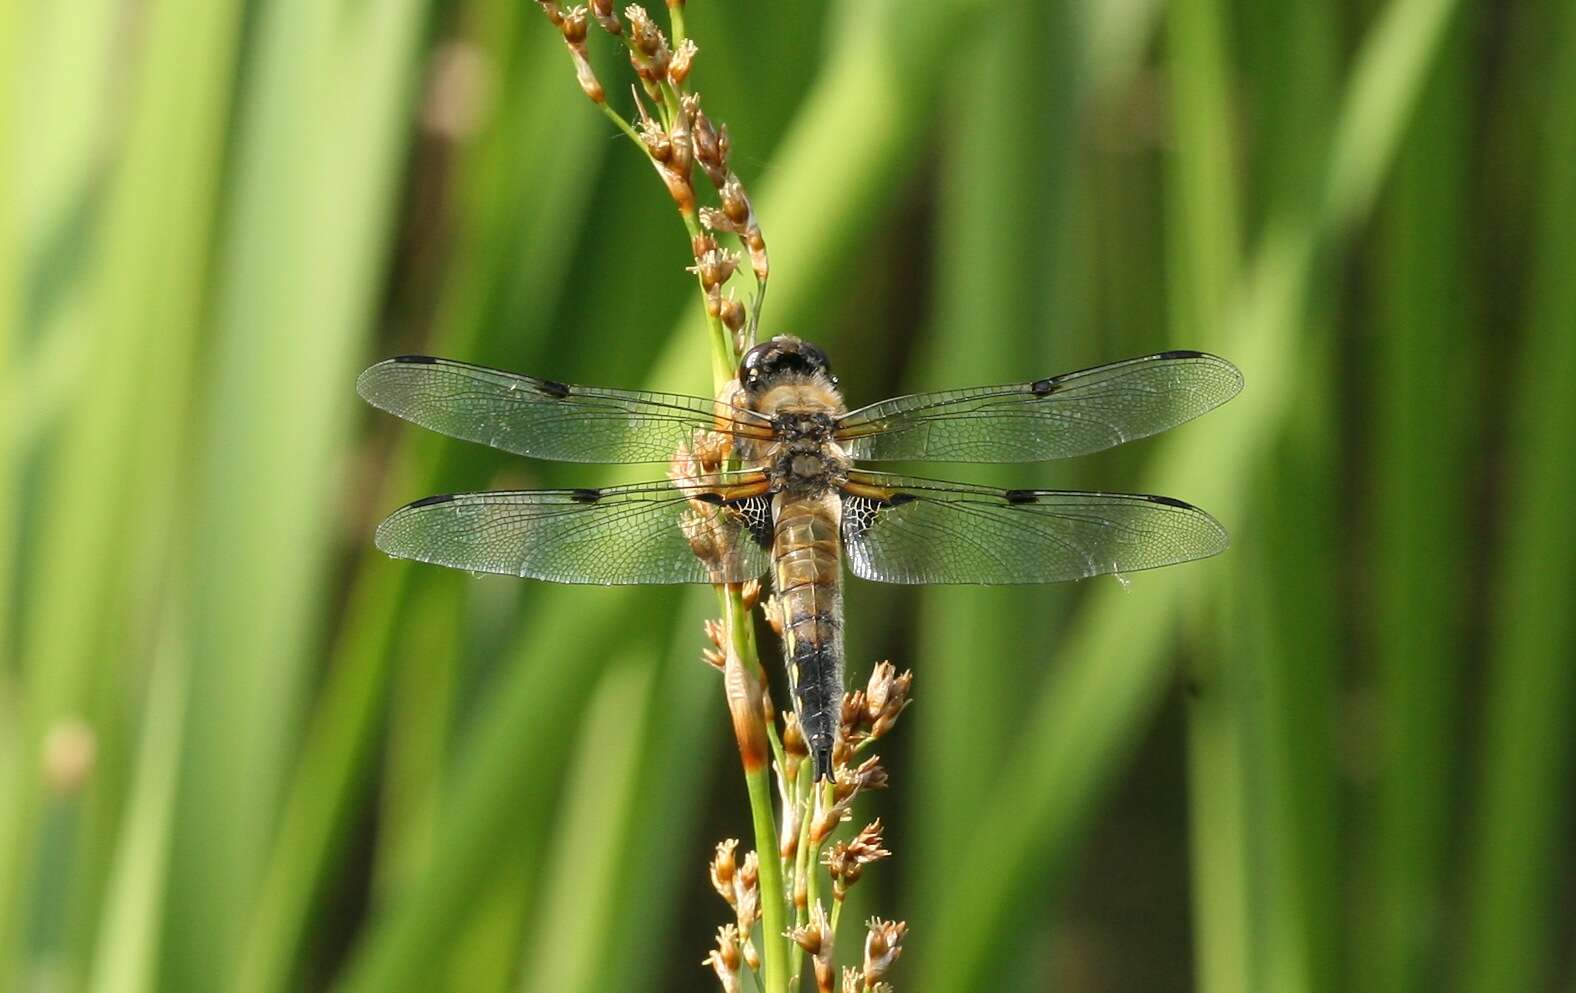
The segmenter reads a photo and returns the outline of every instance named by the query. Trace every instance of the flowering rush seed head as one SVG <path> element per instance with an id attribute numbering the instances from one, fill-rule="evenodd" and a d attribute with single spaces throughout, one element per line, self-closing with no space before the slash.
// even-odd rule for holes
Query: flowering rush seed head
<path id="1" fill-rule="evenodd" d="M 731 906 L 735 903 L 735 893 L 734 882 L 737 866 L 735 855 L 739 839 L 727 839 L 716 844 L 715 855 L 709 866 L 709 874 L 713 887 L 724 900 Z"/>
<path id="2" fill-rule="evenodd" d="M 866 984 L 871 985 L 886 977 L 902 950 L 902 943 L 906 935 L 907 925 L 903 922 L 884 921 L 878 918 L 871 918 L 867 923 L 863 977 Z"/>

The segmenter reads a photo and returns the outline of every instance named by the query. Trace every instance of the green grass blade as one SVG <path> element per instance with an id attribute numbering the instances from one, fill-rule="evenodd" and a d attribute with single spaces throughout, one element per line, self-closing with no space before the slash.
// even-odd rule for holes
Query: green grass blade
<path id="1" fill-rule="evenodd" d="M 339 466 L 355 398 L 349 391 L 382 276 L 383 249 L 411 99 L 411 63 L 426 11 L 414 1 L 350 6 L 309 1 L 278 3 L 261 10 L 251 80 L 237 142 L 236 174 L 218 296 L 194 514 L 191 742 L 183 772 L 171 885 L 165 989 L 212 989 L 217 977 L 233 976 L 248 911 L 255 898 L 286 768 L 294 752 L 307 663 L 317 641 Z"/>
<path id="2" fill-rule="evenodd" d="M 1561 843 L 1568 839 L 1571 813 L 1568 785 L 1572 759 L 1570 728 L 1576 704 L 1576 670 L 1568 660 L 1576 632 L 1566 592 L 1576 584 L 1576 519 L 1570 514 L 1570 495 L 1576 491 L 1576 459 L 1569 442 L 1569 425 L 1576 422 L 1576 294 L 1576 253 L 1569 236 L 1576 222 L 1576 133 L 1569 125 L 1576 113 L 1576 16 L 1567 8 L 1551 49 L 1548 102 L 1539 137 L 1542 153 L 1539 218 L 1527 329 L 1518 358 L 1505 528 L 1495 583 L 1488 686 L 1467 905 L 1470 923 L 1460 987 L 1473 993 L 1540 989 L 1548 984 L 1559 940 L 1554 884 Z"/>
<path id="3" fill-rule="evenodd" d="M 576 742 L 568 751 L 571 768 L 555 826 L 542 851 L 558 854 L 541 869 L 546 877 L 537 892 L 535 926 L 523 949 L 521 990 L 548 993 L 565 990 L 587 990 L 611 984 L 615 977 L 603 973 L 609 944 L 616 940 L 607 925 L 615 918 L 623 876 L 633 869 L 620 856 L 631 842 L 627 832 L 636 827 L 631 804 L 638 797 L 641 754 L 662 716 L 654 711 L 654 682 L 668 667 L 625 657 L 609 663 L 589 704 Z"/>
<path id="4" fill-rule="evenodd" d="M 1064 231 L 1020 222 L 1025 213 L 1066 222 L 1072 198 L 1068 191 L 1083 84 L 1078 36 L 1066 6 L 1013 3 L 997 11 L 956 71 L 961 84 L 950 87 L 942 117 L 950 121 L 941 152 L 934 319 L 918 352 L 909 390 L 932 390 L 1051 374 L 1067 351 L 1068 328 L 1047 318 L 1048 291 L 1062 276 L 1055 248 Z M 919 705 L 911 711 L 915 780 L 904 789 L 916 798 L 946 795 L 948 803 L 918 802 L 909 808 L 912 824 L 897 826 L 906 840 L 898 858 L 916 867 L 913 925 L 924 932 L 951 854 L 966 846 L 975 829 L 973 810 L 994 786 L 991 780 L 1016 734 L 1023 668 L 1043 665 L 1051 639 L 1047 592 L 1033 589 L 952 588 L 917 591 L 914 629 Z M 970 481 L 1006 486 L 1026 485 L 1023 466 L 965 470 Z M 1002 93 L 1029 92 L 1038 86 L 1047 94 L 1028 105 L 999 99 Z M 1045 80 L 1047 59 L 1059 68 L 1054 79 Z M 1046 39 L 1059 39 L 1049 53 Z"/>
<path id="5" fill-rule="evenodd" d="M 506 59 L 517 28 L 508 9 L 496 10 L 476 29 L 501 47 L 494 54 L 506 88 L 496 129 L 481 135 L 457 195 L 463 196 L 460 255 L 497 263 L 462 267 L 443 296 L 432 352 L 471 357 L 495 313 L 493 301 L 516 291 L 534 305 L 527 318 L 510 327 L 525 342 L 545 339 L 553 313 L 550 302 L 572 256 L 563 248 L 584 221 L 589 189 L 607 150 L 601 121 L 577 102 L 538 103 L 545 75 L 562 75 L 563 67 L 545 58 L 559 55 L 560 42 L 548 36 L 525 46 L 519 66 Z M 253 921 L 237 989 L 243 993 L 266 993 L 287 988 L 300 940 L 356 807 L 383 707 L 393 643 L 402 629 L 401 612 L 414 565 L 393 563 L 369 547 L 352 582 L 345 624 L 329 664 L 329 677 L 305 740 Z M 422 433 L 403 429 L 375 506 L 390 509 L 415 496 L 455 486 L 438 474 L 440 447 Z M 541 27 L 531 19 L 523 28 Z"/>
<path id="6" fill-rule="evenodd" d="M 185 621 L 173 608 L 154 658 L 132 786 L 104 902 L 104 913 L 87 988 L 95 993 L 150 993 L 158 988 L 158 968 L 163 905 L 170 859 L 170 840 L 181 751 L 184 737 L 188 658 L 183 638 Z"/>
<path id="7" fill-rule="evenodd" d="M 1386 723 L 1374 830 L 1362 832 L 1373 903 L 1357 909 L 1369 923 L 1359 928 L 1356 986 L 1370 993 L 1418 993 L 1438 987 L 1450 896 L 1448 855 L 1456 784 L 1463 770 L 1455 756 L 1457 710 L 1469 633 L 1466 579 L 1471 567 L 1466 546 L 1438 536 L 1470 532 L 1474 515 L 1461 481 L 1470 477 L 1480 358 L 1470 331 L 1477 297 L 1461 247 L 1467 243 L 1472 64 L 1463 31 L 1455 31 L 1447 57 L 1422 97 L 1417 120 L 1402 151 L 1384 215 L 1383 251 L 1376 281 L 1381 295 L 1373 408 L 1379 415 L 1371 475 L 1378 482 L 1372 543 L 1377 609 L 1372 631 Z M 1453 384 L 1443 402 L 1437 385 Z"/>
<path id="8" fill-rule="evenodd" d="M 1260 799 L 1253 792 L 1249 764 L 1260 743 L 1253 739 L 1256 727 L 1247 714 L 1249 674 L 1241 667 L 1243 638 L 1232 630 L 1242 620 L 1228 606 L 1209 613 L 1208 633 L 1195 639 L 1186 708 L 1189 806 L 1197 986 L 1221 993 L 1245 993 L 1255 987 L 1260 953 L 1251 885 L 1253 849 L 1248 842 Z M 1239 264 L 1238 147 L 1232 115 L 1226 12 L 1212 0 L 1177 0 L 1168 9 L 1168 45 L 1175 146 L 1170 169 L 1168 285 L 1173 343 L 1179 347 L 1218 349 Z M 1227 580 L 1228 602 L 1234 584 Z"/>
<path id="9" fill-rule="evenodd" d="M 1177 569 L 1143 577 L 1126 593 L 1098 586 L 1061 646 L 1066 661 L 1044 688 L 1025 726 L 1032 729 L 1003 777 L 1015 787 L 979 815 L 995 829 L 990 850 L 961 861 L 937 943 L 923 948 L 917 973 L 935 990 L 967 988 L 990 967 L 1013 907 L 1063 865 L 1115 763 L 1128 751 L 1143 717 L 1152 708 L 1164 681 L 1163 648 L 1183 602 L 1220 563 L 1208 563 L 1181 579 Z M 1245 277 L 1226 341 L 1252 386 L 1210 424 L 1181 429 L 1163 443 L 1146 489 L 1192 498 L 1231 521 L 1237 514 L 1248 474 L 1288 413 L 1293 351 L 1315 251 L 1325 236 L 1346 231 L 1372 203 L 1364 192 L 1373 190 L 1389 158 L 1367 154 L 1369 143 L 1393 149 L 1412 105 L 1404 98 L 1414 93 L 1436 47 L 1416 44 L 1418 35 L 1436 42 L 1453 7 L 1430 0 L 1395 0 L 1381 16 L 1381 30 L 1369 39 L 1347 91 L 1328 168 L 1324 212 L 1295 202 L 1272 220 Z M 1409 26 L 1415 33 L 1397 33 L 1395 22 Z"/>

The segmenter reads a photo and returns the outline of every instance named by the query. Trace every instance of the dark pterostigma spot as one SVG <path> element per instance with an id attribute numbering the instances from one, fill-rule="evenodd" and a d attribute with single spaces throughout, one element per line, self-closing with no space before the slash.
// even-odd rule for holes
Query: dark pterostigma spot
<path id="1" fill-rule="evenodd" d="M 1038 494 L 1034 491 L 1021 489 L 1006 490 L 1004 495 L 1006 500 L 1011 504 L 1029 504 L 1037 502 L 1038 498 Z"/>
<path id="2" fill-rule="evenodd" d="M 598 501 L 602 495 L 600 490 L 588 488 L 579 488 L 571 491 L 569 496 L 573 501 L 579 503 L 594 503 Z"/>
<path id="3" fill-rule="evenodd" d="M 541 391 L 554 398 L 560 399 L 565 398 L 569 395 L 570 389 L 567 385 L 559 382 L 548 380 L 542 380 L 540 386 Z"/>
<path id="4" fill-rule="evenodd" d="M 438 360 L 432 356 L 420 355 L 402 355 L 394 357 L 391 361 L 404 364 L 437 364 Z"/>
<path id="5" fill-rule="evenodd" d="M 1055 379 L 1047 378 L 1034 381 L 1030 386 L 1031 390 L 1035 396 L 1042 397 L 1050 394 L 1056 391 L 1059 385 Z"/>
<path id="6" fill-rule="evenodd" d="M 707 504 L 718 506 L 722 505 L 725 501 L 722 494 L 713 492 L 702 492 L 693 494 L 693 498 Z"/>
<path id="7" fill-rule="evenodd" d="M 1184 350 L 1170 350 L 1160 353 L 1157 357 L 1161 359 L 1168 360 L 1187 359 L 1203 357 L 1205 353 L 1195 350 Z"/>
<path id="8" fill-rule="evenodd" d="M 918 498 L 915 494 L 903 492 L 897 492 L 885 501 L 887 506 L 900 506 L 912 502 Z"/>
<path id="9" fill-rule="evenodd" d="M 456 499 L 456 495 L 450 494 L 440 494 L 431 496 L 415 501 L 408 505 L 410 509 L 418 508 L 451 502 Z"/>
<path id="10" fill-rule="evenodd" d="M 1189 504 L 1180 500 L 1166 496 L 1154 495 L 1148 495 L 1144 498 L 1151 502 L 1186 510 L 1190 510 L 1195 509 Z"/>

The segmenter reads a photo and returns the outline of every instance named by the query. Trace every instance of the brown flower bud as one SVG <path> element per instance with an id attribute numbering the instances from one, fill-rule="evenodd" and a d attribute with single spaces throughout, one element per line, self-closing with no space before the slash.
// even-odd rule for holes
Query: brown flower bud
<path id="1" fill-rule="evenodd" d="M 774 594 L 767 597 L 763 604 L 763 613 L 768 624 L 777 636 L 781 637 L 784 630 L 784 621 L 781 600 Z"/>
<path id="2" fill-rule="evenodd" d="M 561 25 L 563 19 L 562 14 L 559 9 L 556 0 L 537 0 L 538 4 L 542 9 L 547 18 L 555 25 Z"/>
<path id="3" fill-rule="evenodd" d="M 574 6 L 560 20 L 559 25 L 564 38 L 571 46 L 578 45 L 584 42 L 587 36 L 588 16 L 586 6 Z"/>
<path id="4" fill-rule="evenodd" d="M 695 273 L 699 276 L 703 288 L 708 291 L 719 287 L 732 277 L 739 263 L 739 257 L 736 253 L 719 249 L 715 249 L 697 257 L 695 265 L 688 267 L 688 271 Z"/>
<path id="5" fill-rule="evenodd" d="M 591 0 L 591 10 L 593 15 L 604 30 L 613 35 L 619 35 L 622 30 L 622 26 L 614 10 L 613 0 Z"/>
<path id="6" fill-rule="evenodd" d="M 835 980 L 834 951 L 834 933 L 828 921 L 824 908 L 818 902 L 810 908 L 809 924 L 795 927 L 787 931 L 787 937 L 812 956 L 812 961 L 817 980 L 817 993 L 832 993 Z"/>
<path id="7" fill-rule="evenodd" d="M 668 65 L 667 73 L 669 81 L 676 87 L 682 87 L 690 73 L 693 61 L 698 52 L 698 47 L 692 39 L 685 39 L 674 53 Z"/>
<path id="8" fill-rule="evenodd" d="M 711 235 L 705 232 L 701 232 L 692 238 L 692 258 L 699 259 L 711 252 L 719 250 L 719 244 Z"/>
<path id="9" fill-rule="evenodd" d="M 730 174 L 719 193 L 723 211 L 734 225 L 743 226 L 749 221 L 751 211 L 750 202 L 740 180 Z"/>
<path id="10" fill-rule="evenodd" d="M 701 963 L 712 968 L 722 985 L 724 993 L 740 993 L 740 967 L 742 962 L 739 931 L 734 925 L 727 925 L 718 929 L 715 947 Z"/>
<path id="11" fill-rule="evenodd" d="M 746 311 L 742 304 L 731 296 L 719 301 L 718 316 L 726 328 L 732 332 L 737 332 L 744 326 L 746 319 Z"/>
<path id="12" fill-rule="evenodd" d="M 863 978 L 866 985 L 871 985 L 886 977 L 895 961 L 901 953 L 903 940 L 906 934 L 906 923 L 884 921 L 872 917 L 867 923 L 868 932 L 865 947 Z"/>
<path id="13" fill-rule="evenodd" d="M 709 875 L 714 888 L 731 907 L 734 902 L 734 881 L 737 869 L 735 854 L 739 843 L 739 839 L 726 839 L 716 845 L 714 857 L 709 866 Z"/>
<path id="14" fill-rule="evenodd" d="M 754 609 L 761 600 L 762 585 L 759 579 L 753 579 L 743 583 L 740 592 L 740 602 L 742 607 L 746 612 Z"/>
<path id="15" fill-rule="evenodd" d="M 759 885 L 759 866 L 757 853 L 751 850 L 739 866 L 733 880 L 734 898 L 731 902 L 736 911 L 737 923 L 741 932 L 747 934 L 754 923 L 760 919 L 761 913 Z"/>

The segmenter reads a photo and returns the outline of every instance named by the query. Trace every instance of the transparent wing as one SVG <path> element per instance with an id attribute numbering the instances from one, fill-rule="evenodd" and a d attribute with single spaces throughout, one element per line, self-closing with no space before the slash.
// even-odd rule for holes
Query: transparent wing
<path id="1" fill-rule="evenodd" d="M 1008 490 L 875 473 L 853 472 L 844 490 L 842 533 L 850 569 L 861 578 L 898 584 L 1035 584 L 1138 571 L 1212 556 L 1230 544 L 1225 528 L 1204 511 L 1172 498 L 1137 494 L 1036 490 Z"/>
<path id="2" fill-rule="evenodd" d="M 755 412 L 726 408 L 721 412 L 713 400 L 690 396 L 580 387 L 427 356 L 403 356 L 375 364 L 358 377 L 358 393 L 373 405 L 439 433 L 536 458 L 574 462 L 605 463 L 666 462 L 699 431 L 713 430 L 756 438 L 770 437 L 770 423 Z"/>
<path id="3" fill-rule="evenodd" d="M 1226 402 L 1239 392 L 1243 383 L 1240 372 L 1224 359 L 1196 351 L 1171 351 L 1026 383 L 904 396 L 852 411 L 840 419 L 836 437 L 847 453 L 857 460 L 931 460 L 965 462 L 1030 462 L 1087 454 L 1169 429 Z"/>
<path id="4" fill-rule="evenodd" d="M 759 536 L 770 535 L 770 508 L 763 481 L 752 479 L 683 493 L 670 481 L 607 488 L 477 493 L 430 497 L 406 506 L 386 519 L 376 530 L 376 545 L 389 555 L 468 570 L 567 583 L 613 585 L 749 581 L 765 572 L 770 558 Z M 697 548 L 709 551 L 712 567 L 697 556 Z"/>

